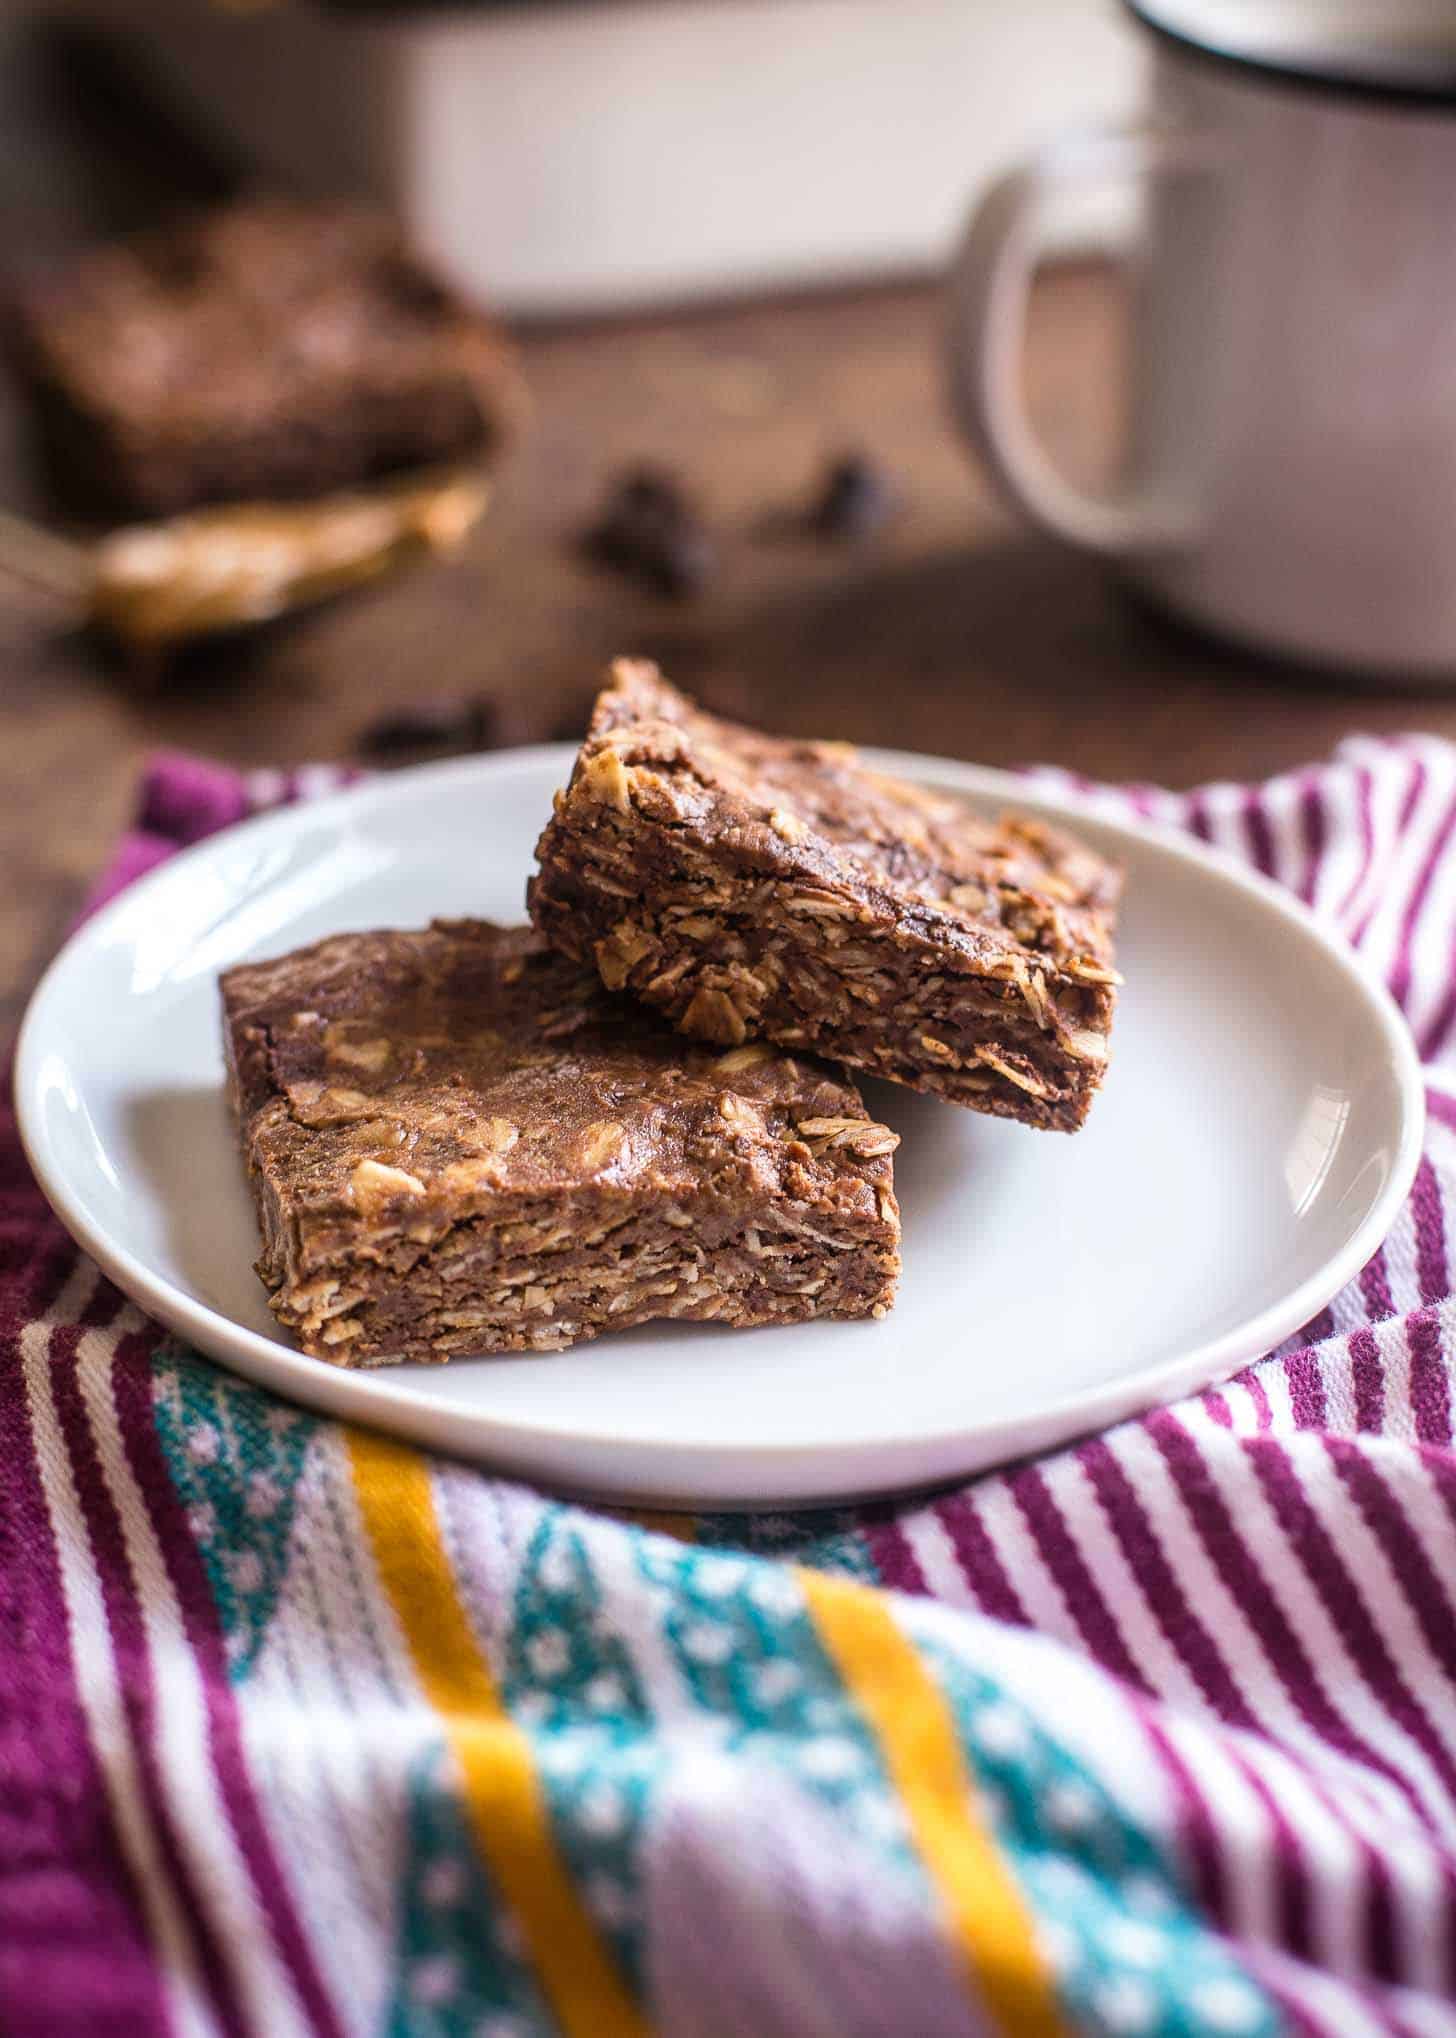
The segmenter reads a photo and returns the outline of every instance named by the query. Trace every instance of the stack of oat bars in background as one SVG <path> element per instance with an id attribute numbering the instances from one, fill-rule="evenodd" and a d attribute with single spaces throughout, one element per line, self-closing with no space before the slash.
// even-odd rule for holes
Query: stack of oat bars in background
<path id="1" fill-rule="evenodd" d="M 870 772 L 845 744 L 781 742 L 702 714 L 645 662 L 615 665 L 568 783 L 546 825 L 527 898 L 533 929 L 451 921 L 420 932 L 337 936 L 282 960 L 236 967 L 222 981 L 230 1084 L 265 1246 L 258 1265 L 277 1317 L 311 1354 L 346 1366 L 551 1348 L 662 1317 L 746 1326 L 885 1314 L 901 1271 L 892 1157 L 899 1136 L 869 1117 L 849 1069 L 1047 1130 L 1077 1130 L 1105 1074 L 1114 997 L 1113 933 L 1120 874 L 1075 841 L 1026 817 L 987 823 L 956 800 Z"/>
<path id="2" fill-rule="evenodd" d="M 151 660 L 192 639 L 260 621 L 376 579 L 414 556 L 453 550 L 487 507 L 486 472 L 521 421 L 525 400 L 515 352 L 492 319 L 454 293 L 406 243 L 395 220 L 364 206 L 258 197 L 213 210 L 93 251 L 19 293 L 12 345 L 33 399 L 37 435 L 57 501 L 86 520 L 127 521 L 93 545 L 67 545 L 36 532 L 28 547 L 91 621 L 136 656 Z M 17 519 L 5 519 L 12 546 L 26 535 Z"/>

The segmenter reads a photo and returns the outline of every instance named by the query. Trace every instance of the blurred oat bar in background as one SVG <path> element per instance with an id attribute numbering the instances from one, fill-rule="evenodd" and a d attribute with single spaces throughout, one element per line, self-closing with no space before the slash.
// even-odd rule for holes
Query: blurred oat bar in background
<path id="1" fill-rule="evenodd" d="M 18 352 L 36 394 L 43 442 L 59 491 L 75 506 L 101 515 L 162 516 L 218 501 L 308 498 L 408 469 L 491 455 L 524 406 L 515 356 L 495 324 L 446 287 L 413 255 L 390 217 L 365 207 L 268 199 L 237 203 L 81 256 L 67 272 L 23 292 L 18 313 Z"/>

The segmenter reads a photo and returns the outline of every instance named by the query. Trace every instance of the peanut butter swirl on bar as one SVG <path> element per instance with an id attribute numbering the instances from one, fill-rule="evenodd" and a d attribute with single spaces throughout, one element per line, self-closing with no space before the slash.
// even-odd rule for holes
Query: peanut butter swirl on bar
<path id="1" fill-rule="evenodd" d="M 572 774 L 538 847 L 539 871 L 528 892 L 532 921 L 563 953 L 596 965 L 606 986 L 644 1000 L 687 1036 L 728 1046 L 763 1038 L 1031 1125 L 1069 1131 L 1083 1124 L 1106 1067 L 1115 988 L 1113 933 L 1121 873 L 1065 834 L 1027 816 L 985 820 L 957 798 L 875 773 L 845 743 L 781 741 L 702 713 L 646 662 L 621 660 L 613 668 Z"/>

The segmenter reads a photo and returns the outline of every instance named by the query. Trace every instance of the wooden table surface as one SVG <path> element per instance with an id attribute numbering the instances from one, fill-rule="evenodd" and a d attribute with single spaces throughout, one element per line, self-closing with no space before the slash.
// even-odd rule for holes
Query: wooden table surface
<path id="1" fill-rule="evenodd" d="M 1187 784 L 1212 775 L 1260 774 L 1321 755 L 1351 729 L 1423 726 L 1456 735 L 1456 698 L 1357 691 L 1225 655 L 1143 617 L 1097 566 L 1026 530 L 973 469 L 946 420 L 940 372 L 938 295 L 926 285 L 528 332 L 522 338 L 536 425 L 502 472 L 489 516 L 463 556 L 182 663 L 159 688 L 140 687 L 35 597 L 0 583 L 0 1038 L 4 1038 L 128 813 L 141 760 L 154 745 L 181 745 L 244 765 L 343 757 L 382 710 L 426 696 L 487 693 L 497 701 L 502 736 L 570 725 L 603 662 L 618 651 L 644 652 L 709 701 L 784 731 L 848 737 L 1000 764 L 1047 759 L 1091 773 Z M 1028 362 L 1029 391 L 1048 441 L 1071 472 L 1095 476 L 1115 454 L 1119 377 L 1117 297 L 1108 275 L 1087 266 L 1053 273 L 1041 286 Z M 651 597 L 582 563 L 574 541 L 612 473 L 645 458 L 671 466 L 699 496 L 722 541 L 721 569 L 709 592 L 689 603 Z M 89 184 L 29 103 L 0 148 L 0 263 L 29 258 L 84 234 L 104 215 Z M 805 497 L 826 458 L 864 448 L 897 476 L 905 507 L 877 542 L 846 548 L 764 529 Z M 19 393 L 0 391 L 0 502 L 34 507 Z"/>

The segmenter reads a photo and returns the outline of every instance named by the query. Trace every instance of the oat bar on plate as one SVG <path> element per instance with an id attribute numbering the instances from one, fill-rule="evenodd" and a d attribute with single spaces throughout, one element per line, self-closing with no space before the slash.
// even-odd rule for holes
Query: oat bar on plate
<path id="1" fill-rule="evenodd" d="M 596 964 L 606 985 L 655 1006 L 686 1035 L 727 1046 L 762 1037 L 1031 1125 L 1070 1131 L 1082 1125 L 1105 1070 L 1114 991 L 1113 932 L 1120 873 L 1067 836 L 1029 817 L 984 821 L 957 799 L 873 773 L 847 744 L 777 741 L 700 712 L 645 662 L 616 663 L 571 776 L 540 843 L 528 904 L 533 922 L 564 953 Z"/>
<path id="2" fill-rule="evenodd" d="M 604 994 L 595 974 L 552 952 L 532 931 L 459 921 L 411 933 L 344 934 L 279 960 L 236 967 L 221 982 L 230 1086 L 264 1240 L 259 1269 L 276 1315 L 310 1354 L 347 1366 L 554 1347 L 656 1318 L 711 1319 L 738 1326 L 884 1314 L 898 1278 L 899 1225 L 890 1158 L 897 1136 L 869 1119 L 854 1086 L 814 1063 L 757 1044 L 726 1051 L 686 1045 L 642 1009 Z"/>

